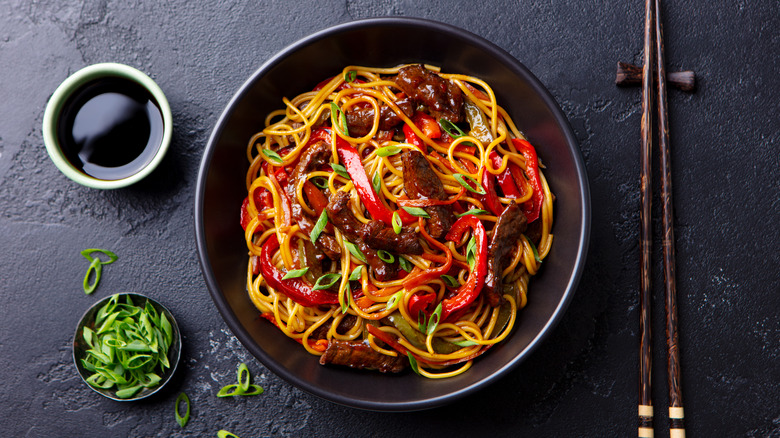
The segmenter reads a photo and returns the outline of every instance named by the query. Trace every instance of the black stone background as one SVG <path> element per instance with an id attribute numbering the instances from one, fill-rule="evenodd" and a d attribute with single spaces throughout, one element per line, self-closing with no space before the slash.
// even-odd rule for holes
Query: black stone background
<path id="1" fill-rule="evenodd" d="M 294 2 L 281 0 L 258 2 L 183 0 L 160 2 L 132 0 L 4 0 L 0 6 L 0 361 L 0 435 L 17 437 L 124 436 L 214 436 L 222 427 L 242 436 L 477 436 L 602 437 L 635 436 L 637 427 L 639 160 L 640 90 L 614 87 L 615 65 L 619 60 L 642 64 L 643 1 L 579 0 L 535 1 L 462 1 L 362 0 Z M 194 185 L 203 148 L 222 108 L 247 77 L 278 50 L 313 32 L 348 20 L 387 15 L 425 17 L 461 27 L 500 45 L 532 70 L 550 90 L 570 120 L 586 162 L 592 191 L 593 227 L 586 271 L 567 314 L 542 347 L 500 382 L 447 407 L 407 414 L 371 413 L 331 404 L 290 386 L 263 367 L 234 338 L 215 309 L 198 267 L 193 228 Z M 689 437 L 780 436 L 779 214 L 780 210 L 780 82 L 780 4 L 775 0 L 685 1 L 666 2 L 664 13 L 668 69 L 695 69 L 698 83 L 694 94 L 669 91 L 685 411 Z M 149 73 L 168 95 L 175 122 L 173 145 L 161 168 L 140 184 L 113 192 L 83 188 L 62 176 L 47 158 L 40 131 L 44 107 L 53 90 L 68 75 L 89 64 L 107 61 L 126 63 Z M 161 300 L 175 313 L 184 334 L 183 359 L 175 381 L 161 395 L 145 402 L 124 405 L 100 397 L 80 382 L 72 362 L 70 344 L 79 315 L 95 300 L 118 291 L 139 291 Z M 660 256 L 654 253 L 654 393 L 657 437 L 668 436 Z M 88 297 L 80 289 L 87 263 L 78 253 L 89 246 L 112 249 L 121 259 L 106 268 L 98 292 Z M 254 398 L 216 399 L 217 389 L 233 380 L 238 362 L 246 362 L 266 394 Z M 192 419 L 183 431 L 174 421 L 173 402 L 181 390 L 192 399 Z M 657 197 L 654 206 L 656 232 L 661 230 Z"/>

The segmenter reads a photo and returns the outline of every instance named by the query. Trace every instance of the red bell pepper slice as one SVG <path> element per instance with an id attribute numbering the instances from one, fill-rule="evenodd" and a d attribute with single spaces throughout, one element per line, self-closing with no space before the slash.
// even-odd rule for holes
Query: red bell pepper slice
<path id="1" fill-rule="evenodd" d="M 433 139 L 441 138 L 442 134 L 441 128 L 438 122 L 434 118 L 427 114 L 416 110 L 411 120 L 428 138 Z"/>
<path id="2" fill-rule="evenodd" d="M 506 198 L 518 198 L 522 196 L 522 193 L 515 182 L 512 171 L 513 166 L 519 170 L 519 168 L 513 163 L 509 162 L 504 171 L 497 175 L 498 184 Z M 494 149 L 489 155 L 492 167 L 496 169 L 500 168 L 502 163 L 502 159 Z"/>
<path id="3" fill-rule="evenodd" d="M 542 204 L 544 200 L 544 194 L 538 167 L 538 158 L 535 149 L 528 141 L 520 139 L 512 139 L 514 146 L 524 157 L 526 161 L 526 174 L 533 191 L 531 200 L 523 204 L 523 209 L 529 224 L 539 218 Z"/>
<path id="4" fill-rule="evenodd" d="M 427 153 L 427 147 L 421 139 L 416 134 L 410 126 L 405 123 L 402 129 L 405 136 L 406 142 L 418 148 L 423 154 Z"/>
<path id="5" fill-rule="evenodd" d="M 257 188 L 253 194 L 254 201 L 256 210 L 259 211 L 269 208 L 273 206 L 273 201 L 272 196 L 268 190 L 264 188 Z M 243 202 L 241 208 L 241 226 L 245 231 L 252 218 L 248 211 L 249 199 L 247 196 Z"/>
<path id="6" fill-rule="evenodd" d="M 476 241 L 476 250 L 474 267 L 466 281 L 466 283 L 459 288 L 455 296 L 446 299 L 442 301 L 442 316 L 441 320 L 444 321 L 452 315 L 466 309 L 479 295 L 484 285 L 485 277 L 487 270 L 487 237 L 485 229 L 480 220 L 475 215 L 467 215 L 460 218 L 454 223 L 452 228 L 445 237 L 448 240 L 458 242 L 461 238 L 464 232 L 470 227 L 473 231 L 473 235 Z"/>
<path id="7" fill-rule="evenodd" d="M 479 198 L 482 203 L 486 207 L 497 216 L 503 212 L 504 207 L 500 202 L 495 188 L 496 184 L 496 180 L 495 175 L 491 174 L 487 169 L 483 169 L 482 182 L 482 186 L 486 192 L 484 195 L 480 195 Z"/>
<path id="8" fill-rule="evenodd" d="M 436 294 L 431 292 L 419 292 L 421 293 L 416 293 L 409 298 L 408 307 L 408 311 L 411 316 L 415 318 L 422 312 L 428 315 L 428 309 L 430 305 L 434 302 L 436 298 Z"/>
<path id="9" fill-rule="evenodd" d="M 414 276 L 408 276 L 403 282 L 404 288 L 408 290 L 413 288 L 428 281 L 439 277 L 444 274 L 447 274 L 452 266 L 453 260 L 452 254 L 448 247 L 435 239 L 434 239 L 426 232 L 422 218 L 418 218 L 419 223 L 420 233 L 430 245 L 435 247 L 445 252 L 446 258 L 443 265 L 437 268 L 430 268 Z"/>
<path id="10" fill-rule="evenodd" d="M 392 226 L 392 211 L 387 208 L 381 201 L 366 173 L 362 163 L 361 158 L 357 150 L 339 137 L 337 137 L 337 150 L 340 160 L 345 167 L 352 181 L 361 200 L 371 215 L 374 220 L 378 220 L 384 222 L 387 226 Z"/>
<path id="11" fill-rule="evenodd" d="M 308 307 L 323 305 L 331 305 L 340 303 L 337 295 L 323 290 L 315 290 L 299 278 L 288 279 L 284 280 L 284 274 L 278 270 L 271 262 L 272 255 L 275 250 L 279 248 L 279 243 L 276 235 L 272 234 L 263 245 L 259 261 L 262 275 L 268 286 L 281 292 L 298 304 Z"/>

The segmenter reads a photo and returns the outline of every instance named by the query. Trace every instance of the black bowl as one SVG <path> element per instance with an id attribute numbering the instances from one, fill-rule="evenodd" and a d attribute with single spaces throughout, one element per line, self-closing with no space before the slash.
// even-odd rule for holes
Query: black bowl
<path id="1" fill-rule="evenodd" d="M 584 164 L 573 133 L 556 102 L 536 77 L 508 53 L 479 37 L 452 26 L 420 19 L 400 18 L 378 18 L 342 24 L 314 34 L 290 46 L 261 66 L 235 94 L 214 128 L 202 160 L 196 191 L 196 233 L 202 271 L 214 302 L 231 330 L 249 351 L 277 375 L 304 390 L 333 402 L 364 409 L 387 411 L 407 411 L 429 408 L 451 402 L 498 380 L 530 354 L 561 317 L 574 292 L 584 266 L 590 227 L 589 191 Z M 239 208 L 245 195 L 246 145 L 251 136 L 262 129 L 265 114 L 282 106 L 282 96 L 292 97 L 341 72 L 346 64 L 387 67 L 413 62 L 439 65 L 444 72 L 470 74 L 490 83 L 501 104 L 535 146 L 548 169 L 544 173 L 556 197 L 553 245 L 540 274 L 531 280 L 528 303 L 510 337 L 475 362 L 471 369 L 458 377 L 431 381 L 411 373 L 399 376 L 318 365 L 317 359 L 266 321 L 259 320 L 258 313 L 248 297 L 245 289 L 247 252 L 239 219 Z"/>

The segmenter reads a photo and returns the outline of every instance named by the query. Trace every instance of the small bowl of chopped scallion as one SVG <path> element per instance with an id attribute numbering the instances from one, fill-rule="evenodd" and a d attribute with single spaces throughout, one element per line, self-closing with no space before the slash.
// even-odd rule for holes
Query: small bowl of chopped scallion
<path id="1" fill-rule="evenodd" d="M 172 314 L 164 307 L 153 299 L 134 293 L 120 293 L 102 299 L 87 310 L 81 319 L 74 336 L 73 351 L 74 362 L 81 377 L 89 387 L 104 396 L 117 401 L 130 401 L 146 398 L 160 390 L 173 376 L 180 358 L 181 340 L 179 328 Z"/>

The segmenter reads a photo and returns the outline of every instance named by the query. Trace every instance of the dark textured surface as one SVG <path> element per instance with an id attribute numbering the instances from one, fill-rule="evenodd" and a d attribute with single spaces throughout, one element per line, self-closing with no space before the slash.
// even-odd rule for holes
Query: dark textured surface
<path id="1" fill-rule="evenodd" d="M 466 2 L 462 8 L 445 1 L 264 2 L 260 4 L 201 1 L 150 2 L 91 0 L 79 2 L 27 0 L 4 2 L 0 10 L 0 268 L 0 428 L 3 436 L 214 436 L 221 427 L 243 436 L 394 436 L 483 435 L 486 428 L 498 436 L 633 436 L 636 432 L 638 346 L 639 90 L 613 86 L 616 61 L 641 62 L 643 7 L 638 1 Z M 201 152 L 219 113 L 245 78 L 279 49 L 314 31 L 349 20 L 382 15 L 420 16 L 459 26 L 498 44 L 526 65 L 551 91 L 572 123 L 589 170 L 593 202 L 591 249 L 584 278 L 564 319 L 544 345 L 501 382 L 450 406 L 411 414 L 378 414 L 337 406 L 297 390 L 264 369 L 231 335 L 212 303 L 198 268 L 193 232 L 193 189 Z M 689 436 L 780 436 L 780 254 L 780 125 L 776 113 L 780 94 L 780 8 L 775 0 L 720 2 L 684 1 L 667 4 L 664 11 L 668 70 L 695 69 L 698 83 L 693 95 L 669 90 L 676 227 L 683 394 Z M 174 140 L 167 159 L 150 178 L 131 188 L 108 192 L 84 188 L 64 178 L 47 158 L 39 132 L 44 105 L 55 88 L 69 74 L 86 65 L 105 61 L 123 62 L 147 72 L 165 90 L 175 117 Z M 100 398 L 80 381 L 71 360 L 70 341 L 80 314 L 99 298 L 118 291 L 139 291 L 162 301 L 176 316 L 184 336 L 183 361 L 171 386 L 146 402 L 125 405 Z M 654 251 L 654 395 L 658 436 L 665 436 L 666 400 L 660 251 Z M 84 296 L 80 282 L 88 264 L 78 253 L 89 246 L 114 250 L 121 259 L 104 269 L 100 287 L 93 296 Z M 245 361 L 266 393 L 247 399 L 217 399 L 216 390 L 234 379 L 236 363 Z M 192 400 L 192 419 L 183 431 L 173 419 L 173 401 L 182 389 Z M 660 231 L 659 210 L 655 208 L 655 230 Z"/>

